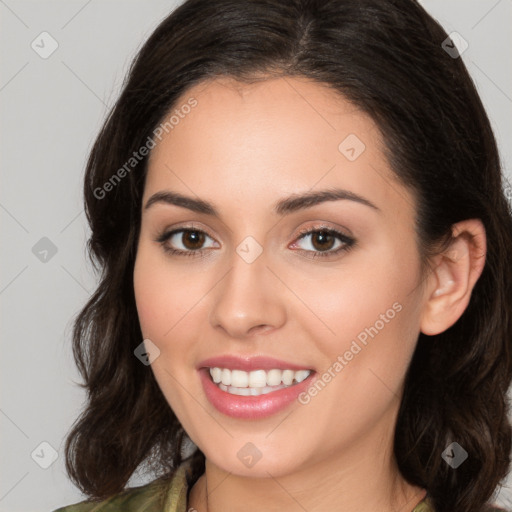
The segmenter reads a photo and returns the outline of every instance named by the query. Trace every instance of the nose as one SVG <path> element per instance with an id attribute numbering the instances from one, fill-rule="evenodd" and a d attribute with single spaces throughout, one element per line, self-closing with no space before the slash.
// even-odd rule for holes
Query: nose
<path id="1" fill-rule="evenodd" d="M 224 330 L 224 334 L 232 338 L 243 339 L 256 334 L 261 334 L 281 327 L 286 322 L 285 293 L 282 284 L 268 267 L 265 251 L 255 260 L 249 263 L 235 252 L 231 260 L 231 268 L 212 291 L 212 306 L 209 318 L 212 328 Z"/>

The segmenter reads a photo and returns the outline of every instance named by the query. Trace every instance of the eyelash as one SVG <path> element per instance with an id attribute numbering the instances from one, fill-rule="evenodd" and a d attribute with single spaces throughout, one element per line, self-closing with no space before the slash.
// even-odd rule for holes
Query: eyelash
<path id="1" fill-rule="evenodd" d="M 322 226 L 311 229 L 307 229 L 300 231 L 296 240 L 300 240 L 311 234 L 323 233 L 334 236 L 344 244 L 336 250 L 318 251 L 300 250 L 301 252 L 314 253 L 308 258 L 328 258 L 350 250 L 356 245 L 356 240 L 334 229 Z M 211 238 L 205 231 L 193 228 L 182 227 L 168 232 L 162 232 L 154 241 L 160 243 L 164 251 L 173 256 L 200 257 L 207 249 L 189 250 L 185 251 L 172 248 L 166 245 L 167 240 L 177 233 L 183 233 L 188 232 L 201 233 Z"/>

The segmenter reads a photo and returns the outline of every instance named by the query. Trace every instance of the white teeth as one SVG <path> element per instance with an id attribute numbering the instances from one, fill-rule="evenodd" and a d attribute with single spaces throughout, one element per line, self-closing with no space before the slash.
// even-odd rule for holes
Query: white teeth
<path id="1" fill-rule="evenodd" d="M 282 382 L 286 385 L 290 385 L 292 384 L 295 372 L 291 370 L 284 370 L 282 373 Z"/>
<path id="2" fill-rule="evenodd" d="M 272 369 L 267 372 L 266 383 L 270 386 L 275 386 L 281 384 L 282 371 L 278 369 Z"/>
<path id="3" fill-rule="evenodd" d="M 214 383 L 218 384 L 220 388 L 226 391 L 229 387 L 230 393 L 246 396 L 265 393 L 276 390 L 276 386 L 283 387 L 290 386 L 295 381 L 299 383 L 306 379 L 310 374 L 312 370 L 298 370 L 300 371 L 273 369 L 268 371 L 262 370 L 258 370 L 247 372 L 240 370 L 230 370 L 226 368 L 221 368 L 215 367 L 210 369 L 210 374 Z"/>
<path id="4" fill-rule="evenodd" d="M 229 393 L 242 396 L 258 396 L 264 394 L 270 393 L 277 390 L 288 387 L 288 386 L 282 384 L 278 386 L 268 386 L 256 388 L 241 388 L 230 386 L 226 386 L 220 383 L 218 385 L 220 389 Z"/>
<path id="5" fill-rule="evenodd" d="M 249 385 L 250 379 L 250 375 L 243 371 L 237 370 L 232 370 L 231 373 L 231 385 L 240 388 L 247 388 Z"/>
<path id="6" fill-rule="evenodd" d="M 262 387 L 266 387 L 266 373 L 263 369 L 249 372 L 249 387 L 253 388 Z M 233 386 L 238 386 L 238 383 L 232 382 Z M 243 373 L 248 374 L 245 372 L 239 371 L 239 373 Z"/>
<path id="7" fill-rule="evenodd" d="M 227 386 L 231 385 L 231 371 L 227 369 L 223 369 L 222 371 L 221 378 L 222 383 Z"/>
<path id="8" fill-rule="evenodd" d="M 210 369 L 210 373 L 214 382 L 217 383 L 221 382 L 222 376 L 222 371 L 220 368 L 216 367 L 217 368 L 212 368 Z"/>
<path id="9" fill-rule="evenodd" d="M 309 375 L 311 372 L 308 370 L 303 370 L 295 372 L 295 380 L 299 383 L 306 379 Z"/>

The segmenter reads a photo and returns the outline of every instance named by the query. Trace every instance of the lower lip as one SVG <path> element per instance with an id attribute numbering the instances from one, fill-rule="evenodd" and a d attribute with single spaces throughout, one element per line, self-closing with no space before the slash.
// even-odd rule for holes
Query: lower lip
<path id="1" fill-rule="evenodd" d="M 241 396 L 231 394 L 222 390 L 211 380 L 208 368 L 201 368 L 199 372 L 205 394 L 212 405 L 220 412 L 231 417 L 249 419 L 258 419 L 270 416 L 284 409 L 297 399 L 299 395 L 307 389 L 310 385 L 314 372 L 312 372 L 305 380 L 300 383 L 265 394 L 257 396 Z"/>

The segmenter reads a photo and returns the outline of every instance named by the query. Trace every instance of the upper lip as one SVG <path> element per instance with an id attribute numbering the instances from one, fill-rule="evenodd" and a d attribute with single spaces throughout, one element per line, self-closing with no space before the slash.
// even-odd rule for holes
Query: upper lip
<path id="1" fill-rule="evenodd" d="M 290 369 L 295 371 L 304 370 L 311 370 L 312 368 L 307 366 L 291 363 L 271 357 L 263 356 L 238 356 L 230 354 L 231 355 L 223 355 L 209 358 L 204 360 L 199 363 L 198 368 L 212 368 L 217 367 L 235 370 L 241 370 L 246 371 L 279 369 L 283 370 Z"/>

